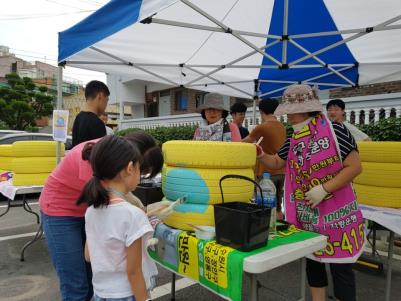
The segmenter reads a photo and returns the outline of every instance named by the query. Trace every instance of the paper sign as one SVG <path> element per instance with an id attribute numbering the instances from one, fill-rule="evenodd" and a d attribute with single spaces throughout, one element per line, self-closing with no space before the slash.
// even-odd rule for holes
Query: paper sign
<path id="1" fill-rule="evenodd" d="M 53 139 L 56 141 L 63 142 L 65 143 L 67 139 L 68 122 L 69 112 L 68 110 L 54 110 L 53 113 Z"/>

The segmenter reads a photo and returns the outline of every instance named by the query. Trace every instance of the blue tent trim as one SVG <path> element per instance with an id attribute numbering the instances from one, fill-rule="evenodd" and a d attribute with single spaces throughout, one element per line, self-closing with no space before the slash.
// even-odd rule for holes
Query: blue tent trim
<path id="1" fill-rule="evenodd" d="M 288 35 L 292 35 L 319 32 L 337 31 L 337 28 L 330 14 L 322 0 L 318 0 L 298 1 L 290 0 L 288 14 Z M 329 73 L 331 71 L 326 68 L 308 68 L 280 69 L 261 69 L 258 78 L 261 80 L 269 80 L 269 79 L 301 82 L 317 76 Z M 327 64 L 353 64 L 356 66 L 341 72 L 347 78 L 357 84 L 358 76 L 357 62 L 345 43 L 321 54 L 317 56 Z M 298 39 L 293 40 L 312 53 L 318 50 L 342 40 L 342 35 L 333 35 Z M 284 1 L 280 0 L 276 0 L 274 4 L 272 18 L 270 23 L 269 34 L 283 36 Z M 287 64 L 307 55 L 289 42 L 287 44 Z M 266 49 L 266 53 L 278 60 L 282 62 L 282 42 Z M 350 84 L 337 75 L 333 74 L 314 81 L 317 82 L 336 84 Z M 290 84 L 260 83 L 260 90 L 261 94 L 267 93 L 287 86 Z M 319 64 L 315 59 L 311 58 L 300 63 L 300 65 L 314 65 Z M 262 63 L 264 65 L 270 65 L 277 66 L 268 59 L 264 57 Z M 281 95 L 284 91 L 279 91 L 265 97 L 275 97 Z M 319 85 L 319 89 L 323 89 L 334 88 L 329 86 Z M 267 39 L 266 44 L 271 43 L 272 39 Z M 336 71 L 343 68 L 335 67 Z"/>
<path id="2" fill-rule="evenodd" d="M 137 22 L 142 4 L 142 0 L 113 0 L 74 26 L 64 31 L 59 33 L 59 50 L 58 61 L 61 62 L 72 55 L 82 50 L 121 30 L 128 26 Z"/>

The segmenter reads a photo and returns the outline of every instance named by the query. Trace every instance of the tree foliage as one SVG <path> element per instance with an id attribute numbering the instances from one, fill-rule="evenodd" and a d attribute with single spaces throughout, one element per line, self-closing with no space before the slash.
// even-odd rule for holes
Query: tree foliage
<path id="1" fill-rule="evenodd" d="M 47 93 L 47 87 L 37 87 L 31 79 L 26 77 L 22 78 L 16 73 L 6 74 L 6 77 L 9 87 L 0 88 L 0 122 L 6 124 L 11 129 L 18 130 L 22 130 L 36 125 L 36 120 L 42 118 L 40 117 L 48 116 L 52 113 L 54 96 Z"/>

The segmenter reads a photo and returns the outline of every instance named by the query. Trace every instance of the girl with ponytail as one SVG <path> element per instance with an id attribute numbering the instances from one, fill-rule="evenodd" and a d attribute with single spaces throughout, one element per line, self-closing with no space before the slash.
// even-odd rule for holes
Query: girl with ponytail
<path id="1" fill-rule="evenodd" d="M 153 137 L 141 131 L 127 134 L 124 138 L 106 137 L 81 143 L 68 152 L 62 161 L 50 175 L 42 191 L 39 201 L 42 224 L 45 232 L 48 250 L 59 279 L 61 297 L 62 301 L 78 300 L 87 301 L 92 300 L 93 294 L 91 265 L 84 260 L 84 248 L 86 239 L 85 230 L 85 214 L 89 205 L 96 209 L 112 207 L 110 203 L 110 188 L 104 184 L 129 160 L 133 163 L 132 168 L 138 168 L 141 174 L 152 177 L 159 173 L 163 165 L 163 157 L 161 151 Z M 125 147 L 108 149 L 102 147 L 101 152 L 97 146 L 103 139 L 113 139 L 113 145 L 125 145 Z M 103 158 L 93 171 L 89 161 L 92 155 L 97 158 Z M 129 199 L 132 193 L 118 197 Z M 112 141 L 108 140 L 108 145 Z M 120 189 L 112 188 L 116 191 Z M 142 220 L 138 219 L 138 223 Z"/>
<path id="2" fill-rule="evenodd" d="M 110 301 L 114 300 L 127 301 L 144 301 L 148 299 L 147 288 L 142 269 L 143 262 L 145 269 L 151 264 L 143 244 L 152 235 L 153 230 L 144 211 L 126 202 L 126 195 L 135 189 L 140 180 L 140 166 L 142 155 L 136 146 L 124 138 L 113 136 L 106 136 L 94 146 L 90 156 L 90 161 L 94 175 L 85 186 L 77 204 L 85 203 L 89 206 L 85 215 L 85 227 L 86 235 L 85 256 L 86 260 L 91 262 L 93 274 L 94 301 Z M 148 288 L 151 285 L 149 279 Z"/>

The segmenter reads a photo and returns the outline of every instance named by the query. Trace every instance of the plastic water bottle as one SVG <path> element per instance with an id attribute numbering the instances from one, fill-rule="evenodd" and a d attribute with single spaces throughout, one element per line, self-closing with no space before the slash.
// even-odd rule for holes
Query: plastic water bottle
<path id="1" fill-rule="evenodd" d="M 266 172 L 264 173 L 263 174 L 263 178 L 260 180 L 259 185 L 261 186 L 263 195 L 261 197 L 259 190 L 258 192 L 256 202 L 257 200 L 257 204 L 265 206 L 271 208 L 271 213 L 269 229 L 270 233 L 275 233 L 276 231 L 276 218 L 277 214 L 276 211 L 277 201 L 276 192 L 276 188 L 273 182 L 272 182 L 270 173 Z"/>

